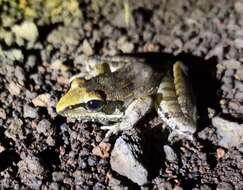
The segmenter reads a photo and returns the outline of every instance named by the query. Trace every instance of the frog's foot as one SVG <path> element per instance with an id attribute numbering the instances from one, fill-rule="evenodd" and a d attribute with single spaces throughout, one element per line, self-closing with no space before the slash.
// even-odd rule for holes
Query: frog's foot
<path id="1" fill-rule="evenodd" d="M 117 123 L 112 125 L 106 126 L 102 126 L 101 129 L 104 130 L 108 130 L 108 131 L 105 136 L 105 138 L 108 138 L 113 135 L 116 135 L 120 132 L 126 130 L 128 130 L 134 127 L 131 124 L 122 122 L 121 123 Z"/>

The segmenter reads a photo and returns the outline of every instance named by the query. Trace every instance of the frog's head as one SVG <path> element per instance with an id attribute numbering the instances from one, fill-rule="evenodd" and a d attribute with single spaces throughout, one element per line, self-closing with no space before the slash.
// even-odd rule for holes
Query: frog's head
<path id="1" fill-rule="evenodd" d="M 85 80 L 78 78 L 72 81 L 70 89 L 66 93 L 57 103 L 56 108 L 57 113 L 65 116 L 69 118 L 74 118 L 79 120 L 83 120 L 98 121 L 104 123 L 108 121 L 113 122 L 120 120 L 123 115 L 123 103 L 120 101 L 115 101 L 107 100 L 106 93 L 101 90 L 88 90 L 85 86 Z"/>

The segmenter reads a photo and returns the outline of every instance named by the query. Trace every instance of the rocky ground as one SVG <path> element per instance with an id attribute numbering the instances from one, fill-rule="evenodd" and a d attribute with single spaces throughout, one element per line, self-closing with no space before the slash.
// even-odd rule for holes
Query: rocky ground
<path id="1" fill-rule="evenodd" d="M 0 185 L 1 189 L 158 189 L 175 190 L 188 189 L 199 190 L 222 189 L 239 190 L 243 188 L 243 159 L 242 155 L 243 127 L 242 121 L 243 111 L 243 0 L 220 0 L 188 1 L 164 0 L 122 1 L 86 0 L 82 1 L 72 0 L 35 1 L 23 0 L 16 1 L 0 0 Z M 102 141 L 106 132 L 99 130 L 99 123 L 81 123 L 69 121 L 55 113 L 55 104 L 68 88 L 68 79 L 81 69 L 83 57 L 93 55 L 112 55 L 124 53 L 147 53 L 154 52 L 185 61 L 188 65 L 192 84 L 196 96 L 198 111 L 198 130 L 193 141 L 181 140 L 171 144 L 167 139 L 167 131 L 161 131 L 162 123 L 155 112 L 148 114 L 133 131 L 124 132 L 120 137 L 115 137 L 108 142 Z M 122 165 L 122 161 L 135 166 L 126 168 Z"/>

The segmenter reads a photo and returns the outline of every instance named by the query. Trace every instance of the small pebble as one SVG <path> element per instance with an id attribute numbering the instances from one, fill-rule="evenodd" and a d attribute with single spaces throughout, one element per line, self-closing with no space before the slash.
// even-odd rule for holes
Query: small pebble
<path id="1" fill-rule="evenodd" d="M 37 128 L 36 128 L 38 133 L 41 133 L 45 135 L 46 136 L 51 135 L 53 133 L 53 129 L 51 128 L 51 124 L 49 120 L 45 119 L 42 119 L 38 124 Z"/>
<path id="2" fill-rule="evenodd" d="M 4 109 L 2 108 L 0 108 L 0 118 L 2 119 L 6 119 L 6 113 Z"/>
<path id="3" fill-rule="evenodd" d="M 87 161 L 88 161 L 88 165 L 91 166 L 91 167 L 96 165 L 97 164 L 97 160 L 95 160 L 95 158 L 90 156 Z"/>
<path id="4" fill-rule="evenodd" d="M 11 124 L 9 126 L 5 132 L 4 133 L 6 137 L 7 135 L 7 137 L 12 139 L 15 140 L 18 138 L 23 138 L 23 131 L 22 129 L 23 121 L 19 119 L 14 119 L 16 120 L 12 120 Z"/>
<path id="5" fill-rule="evenodd" d="M 1 154 L 4 150 L 5 152 L 5 147 L 0 144 L 0 152 Z"/>
<path id="6" fill-rule="evenodd" d="M 64 173 L 62 172 L 53 172 L 52 175 L 52 179 L 54 182 L 63 181 L 64 177 Z"/>
<path id="7" fill-rule="evenodd" d="M 8 85 L 8 89 L 11 95 L 15 95 L 18 96 L 20 94 L 22 87 L 18 84 L 14 82 L 10 82 L 9 87 Z"/>
<path id="8" fill-rule="evenodd" d="M 109 153 L 109 152 L 111 148 L 111 144 L 103 142 L 101 142 L 98 146 L 94 147 L 92 151 L 93 154 L 102 158 L 108 158 L 110 154 Z"/>
<path id="9" fill-rule="evenodd" d="M 220 182 L 217 187 L 216 189 L 219 190 L 234 190 L 234 188 L 230 183 L 224 182 Z"/>
<path id="10" fill-rule="evenodd" d="M 28 41 L 32 42 L 36 41 L 36 40 L 38 36 L 38 29 L 36 25 L 35 24 L 35 23 L 27 21 L 25 21 L 19 25 L 14 25 L 12 28 L 12 30 L 18 38 L 22 38 Z"/>
<path id="11" fill-rule="evenodd" d="M 166 157 L 166 159 L 170 162 L 176 162 L 177 160 L 177 156 L 172 148 L 168 145 L 164 145 L 164 150 Z"/>
<path id="12" fill-rule="evenodd" d="M 32 98 L 32 102 L 36 108 L 38 106 L 43 107 L 47 107 L 50 102 L 51 95 L 47 93 L 43 94 L 41 94 L 36 97 L 33 99 Z"/>
<path id="13" fill-rule="evenodd" d="M 221 148 L 217 148 L 216 152 L 217 158 L 218 160 L 224 157 L 225 153 L 225 150 Z"/>
<path id="14" fill-rule="evenodd" d="M 85 55 L 89 56 L 93 54 L 93 50 L 89 42 L 87 41 L 89 40 L 84 40 L 82 45 L 82 49 Z"/>
<path id="15" fill-rule="evenodd" d="M 27 104 L 25 104 L 23 109 L 24 115 L 23 113 L 24 118 L 36 118 L 38 115 L 37 109 L 32 107 L 33 106 L 31 106 Z"/>

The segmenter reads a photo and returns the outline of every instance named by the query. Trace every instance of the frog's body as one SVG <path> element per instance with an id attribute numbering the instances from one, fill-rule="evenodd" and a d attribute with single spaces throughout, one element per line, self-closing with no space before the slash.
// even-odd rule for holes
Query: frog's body
<path id="1" fill-rule="evenodd" d="M 149 64 L 143 59 L 128 57 L 97 57 L 86 60 L 88 74 L 73 76 L 71 83 L 71 87 L 67 93 L 60 99 L 56 107 L 58 113 L 81 120 L 85 120 L 98 121 L 104 124 L 112 124 L 101 128 L 109 130 L 107 135 L 126 129 L 132 128 L 150 109 L 154 105 L 156 105 L 158 113 L 165 123 L 174 130 L 177 134 L 179 133 L 191 139 L 196 129 L 195 120 L 195 107 L 192 100 L 191 91 L 187 81 L 182 62 L 177 62 L 173 65 L 154 64 Z"/>

